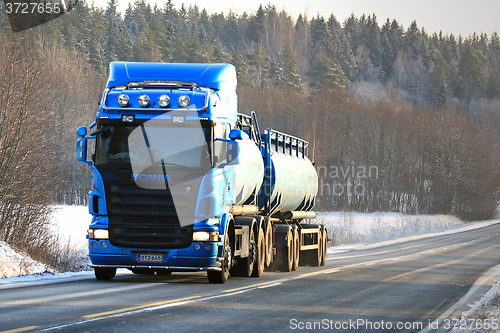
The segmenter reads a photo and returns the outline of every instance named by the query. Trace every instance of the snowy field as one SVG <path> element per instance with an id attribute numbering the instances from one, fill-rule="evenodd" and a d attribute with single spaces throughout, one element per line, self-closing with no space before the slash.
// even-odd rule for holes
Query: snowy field
<path id="1" fill-rule="evenodd" d="M 405 238 L 409 236 L 447 230 L 470 225 L 453 216 L 445 215 L 407 215 L 396 213 L 363 213 L 341 212 L 330 212 L 326 213 L 319 213 L 313 223 L 326 224 L 329 237 L 333 246 L 343 246 L 355 244 L 370 244 L 393 239 Z"/>
<path id="2" fill-rule="evenodd" d="M 453 216 L 437 215 L 406 215 L 394 213 L 361 213 L 331 212 L 321 213 L 311 223 L 326 224 L 330 240 L 328 253 L 359 250 L 387 245 L 391 243 L 400 243 L 426 237 L 433 237 L 482 227 L 495 223 L 500 223 L 500 220 L 495 220 L 471 223 L 465 223 Z M 56 273 L 48 267 L 31 259 L 25 255 L 18 253 L 6 244 L 0 241 L 0 286 L 12 283 L 33 283 L 55 279 L 62 280 L 69 278 L 87 278 L 94 274 L 88 270 L 87 245 L 86 235 L 91 218 L 87 207 L 79 206 L 56 206 L 52 218 L 53 229 L 60 237 L 61 251 L 71 252 L 74 260 L 79 261 L 69 266 L 76 268 L 64 273 Z M 485 295 L 481 301 L 471 306 L 471 310 L 463 314 L 464 318 L 473 318 L 478 317 L 500 320 L 500 285 L 496 285 Z M 489 330 L 483 330 L 478 332 L 496 332 Z"/>

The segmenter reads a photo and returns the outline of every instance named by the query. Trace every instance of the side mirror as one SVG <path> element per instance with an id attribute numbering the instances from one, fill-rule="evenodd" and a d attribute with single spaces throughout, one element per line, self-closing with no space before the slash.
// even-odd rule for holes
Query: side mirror
<path id="1" fill-rule="evenodd" d="M 76 160 L 79 162 L 87 163 L 87 141 L 85 137 L 83 137 L 77 140 L 76 149 Z"/>
<path id="2" fill-rule="evenodd" d="M 242 140 L 243 138 L 243 131 L 241 130 L 236 129 L 232 129 L 230 132 L 229 137 L 231 140 Z"/>
<path id="3" fill-rule="evenodd" d="M 87 132 L 87 131 L 86 127 L 82 126 L 77 129 L 77 136 L 78 138 L 82 138 L 86 136 Z"/>
<path id="4" fill-rule="evenodd" d="M 240 162 L 239 158 L 240 150 L 239 143 L 237 142 L 231 141 L 227 143 L 227 160 L 228 164 L 233 165 L 239 164 Z"/>

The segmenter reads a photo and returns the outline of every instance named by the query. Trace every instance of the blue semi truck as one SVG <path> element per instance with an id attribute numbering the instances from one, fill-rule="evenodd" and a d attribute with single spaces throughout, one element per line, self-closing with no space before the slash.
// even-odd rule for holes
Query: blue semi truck
<path id="1" fill-rule="evenodd" d="M 112 280 L 118 268 L 126 268 L 137 274 L 169 275 L 173 272 L 189 272 L 206 271 L 210 283 L 225 283 L 229 276 L 261 277 L 265 270 L 293 271 L 300 265 L 320 266 L 325 264 L 327 253 L 327 231 L 324 225 L 303 222 L 316 217 L 313 209 L 318 188 L 317 172 L 306 155 L 307 141 L 269 128 L 261 132 L 254 111 L 247 115 L 238 113 L 236 89 L 237 82 L 235 67 L 230 64 L 199 64 L 112 62 L 106 87 L 94 123 L 90 125 L 90 134 L 85 126 L 77 129 L 76 159 L 90 165 L 92 174 L 89 196 L 89 211 L 93 217 L 88 231 L 89 255 L 97 280 Z M 87 153 L 91 147 L 93 152 L 88 160 Z"/>

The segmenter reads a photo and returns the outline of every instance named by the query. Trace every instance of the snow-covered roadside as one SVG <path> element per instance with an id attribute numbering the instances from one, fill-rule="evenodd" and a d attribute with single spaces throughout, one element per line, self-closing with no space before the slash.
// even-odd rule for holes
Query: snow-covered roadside
<path id="1" fill-rule="evenodd" d="M 37 274 L 42 274 L 48 272 L 53 272 L 50 268 L 43 264 L 32 259 L 25 254 L 19 253 L 17 252 L 4 242 L 0 242 L 0 281 L 7 277 L 28 275 Z"/>
<path id="2" fill-rule="evenodd" d="M 470 310 L 463 312 L 460 319 L 453 323 L 455 327 L 449 333 L 492 333 L 500 331 L 500 282 L 497 282 L 481 299 L 470 306 Z"/>
<path id="3" fill-rule="evenodd" d="M 91 220 L 91 216 L 88 212 L 88 208 L 83 206 L 55 206 L 51 220 L 54 232 L 59 236 L 59 260 L 64 260 L 65 262 L 60 263 L 62 267 L 73 271 L 88 268 L 86 233 Z M 42 277 L 46 277 L 65 276 L 58 274 L 54 275 L 55 271 L 47 266 L 30 258 L 28 255 L 18 252 L 7 244 L 0 241 L 0 283 L 12 282 L 15 280 L 25 280 L 38 279 Z"/>

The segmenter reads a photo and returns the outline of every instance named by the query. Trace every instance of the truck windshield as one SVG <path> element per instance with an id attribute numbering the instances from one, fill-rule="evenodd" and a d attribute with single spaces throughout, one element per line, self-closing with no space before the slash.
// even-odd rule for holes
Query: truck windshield
<path id="1" fill-rule="evenodd" d="M 102 127 L 97 135 L 95 157 L 95 165 L 131 169 L 132 167 L 144 169 L 154 164 L 160 163 L 168 167 L 211 168 L 212 164 L 211 150 L 212 132 L 212 127 L 189 127 L 169 126 L 155 127 L 114 125 Z"/>

